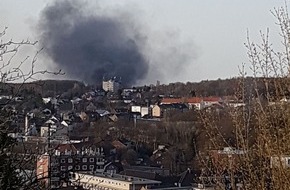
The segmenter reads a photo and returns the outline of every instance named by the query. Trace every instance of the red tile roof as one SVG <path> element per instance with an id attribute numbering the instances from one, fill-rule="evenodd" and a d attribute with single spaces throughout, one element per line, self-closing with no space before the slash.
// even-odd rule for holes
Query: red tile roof
<path id="1" fill-rule="evenodd" d="M 166 104 L 183 103 L 201 103 L 202 101 L 209 102 L 218 102 L 220 101 L 220 97 L 193 97 L 189 98 L 163 98 L 161 102 L 161 104 Z"/>
<path id="2" fill-rule="evenodd" d="M 219 97 L 205 97 L 204 96 L 203 101 L 210 102 L 219 102 L 221 98 Z"/>
<path id="3" fill-rule="evenodd" d="M 188 103 L 201 103 L 202 102 L 202 98 L 196 97 L 191 97 L 193 98 L 189 98 L 185 101 Z"/>
<path id="4" fill-rule="evenodd" d="M 181 98 L 163 98 L 161 102 L 161 104 L 169 104 L 178 103 L 182 103 L 183 102 Z"/>

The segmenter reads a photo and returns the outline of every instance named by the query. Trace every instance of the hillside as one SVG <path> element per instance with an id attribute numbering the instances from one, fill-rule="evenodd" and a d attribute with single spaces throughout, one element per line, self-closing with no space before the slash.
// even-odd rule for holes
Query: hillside
<path id="1" fill-rule="evenodd" d="M 206 80 L 199 82 L 191 82 L 183 83 L 179 82 L 155 86 L 151 86 L 151 96 L 155 95 L 159 95 L 181 97 L 200 96 L 204 97 L 209 96 L 217 96 L 221 97 L 228 96 L 235 96 L 240 99 L 241 93 L 241 89 L 244 88 L 245 90 L 245 95 L 250 94 L 256 92 L 255 87 L 257 87 L 259 95 L 266 96 L 266 92 L 268 88 L 269 94 L 274 94 L 276 81 L 282 82 L 283 86 L 277 87 L 283 89 L 284 94 L 281 94 L 281 97 L 290 95 L 288 86 L 289 86 L 288 79 L 282 78 L 258 78 L 248 77 L 244 79 L 238 78 L 226 79 L 210 80 Z M 22 84 L 14 83 L 4 84 L 0 84 L 1 94 L 7 95 L 13 93 L 17 93 L 21 86 L 21 91 L 33 91 L 34 93 L 42 95 L 44 97 L 49 96 L 62 95 L 68 97 L 79 96 L 83 93 L 90 89 L 90 86 L 86 86 L 81 82 L 73 80 L 43 80 Z M 145 88 L 143 87 L 136 87 L 139 88 Z"/>
<path id="2" fill-rule="evenodd" d="M 78 81 L 70 80 L 39 80 L 41 81 L 37 81 L 21 84 L 23 83 L 12 83 L 0 84 L 1 86 L 1 94 L 3 95 L 14 94 L 18 93 L 22 91 L 32 91 L 36 93 L 37 94 L 41 94 L 43 97 L 48 96 L 60 95 L 66 93 L 70 93 L 73 95 L 80 95 L 86 88 L 86 86 L 82 83 Z"/>
<path id="3" fill-rule="evenodd" d="M 288 90 L 289 83 L 288 78 L 258 78 L 248 77 L 243 79 L 239 78 L 226 79 L 210 80 L 206 80 L 199 82 L 193 82 L 181 83 L 179 82 L 175 83 L 171 83 L 167 85 L 163 85 L 155 86 L 154 89 L 160 94 L 167 96 L 171 95 L 179 97 L 194 96 L 204 96 L 202 97 L 211 96 L 221 96 L 219 97 L 228 96 L 240 96 L 241 89 L 244 88 L 246 97 L 247 97 L 247 94 L 251 94 L 258 89 L 258 93 L 263 96 L 267 96 L 266 95 L 267 88 L 270 94 L 274 94 L 275 91 L 275 86 L 279 80 L 279 84 L 285 84 L 282 86 L 276 86 L 278 88 L 282 88 L 285 94 L 281 94 L 281 96 L 289 96 L 289 88 Z"/>

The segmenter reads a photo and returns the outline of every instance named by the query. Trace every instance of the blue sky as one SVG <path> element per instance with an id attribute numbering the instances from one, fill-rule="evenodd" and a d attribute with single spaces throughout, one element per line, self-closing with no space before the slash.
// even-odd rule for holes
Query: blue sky
<path id="1" fill-rule="evenodd" d="M 246 51 L 243 44 L 246 40 L 247 29 L 249 30 L 251 39 L 258 42 L 259 40 L 259 32 L 270 28 L 270 39 L 273 44 L 279 44 L 280 40 L 277 34 L 278 29 L 275 25 L 275 19 L 270 12 L 275 7 L 279 7 L 284 5 L 284 0 L 222 0 L 136 0 L 99 0 L 94 6 L 110 7 L 108 10 L 116 10 L 121 9 L 129 12 L 140 20 L 149 27 L 151 32 L 161 34 L 169 31 L 177 35 L 179 40 L 191 44 L 194 57 L 186 67 L 183 74 L 162 78 L 160 82 L 165 83 L 179 81 L 183 82 L 222 78 L 230 78 L 238 75 L 238 65 L 247 62 Z M 0 0 L 0 27 L 8 26 L 9 30 L 7 36 L 17 40 L 30 38 L 37 40 L 33 31 L 41 11 L 50 0 Z M 40 59 L 40 68 L 50 68 L 52 64 L 47 60 Z M 149 78 L 143 82 L 150 83 L 154 83 L 157 79 Z M 30 53 L 31 50 L 24 50 L 25 53 Z M 86 1 L 90 3 L 93 1 Z"/>

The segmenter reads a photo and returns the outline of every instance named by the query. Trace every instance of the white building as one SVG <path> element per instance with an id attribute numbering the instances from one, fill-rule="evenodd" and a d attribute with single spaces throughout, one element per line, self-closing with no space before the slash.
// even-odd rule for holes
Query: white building
<path id="1" fill-rule="evenodd" d="M 102 85 L 103 90 L 107 92 L 117 92 L 120 88 L 120 82 L 116 80 L 115 79 L 114 77 L 113 79 L 107 80 L 108 81 L 103 80 Z"/>
<path id="2" fill-rule="evenodd" d="M 280 156 L 272 156 L 270 159 L 270 167 L 273 168 L 290 168 L 290 156 L 287 156 L 284 155 Z"/>
<path id="3" fill-rule="evenodd" d="M 153 109 L 150 107 L 135 106 L 131 106 L 131 112 L 138 113 L 140 113 L 142 118 L 143 117 L 146 115 L 149 115 L 151 110 Z"/>
<path id="4" fill-rule="evenodd" d="M 71 180 L 72 184 L 77 185 L 81 185 L 84 189 L 97 190 L 103 189 L 114 190 L 139 190 L 143 188 L 141 187 L 155 186 L 161 184 L 161 182 L 160 181 L 150 180 L 148 179 L 129 176 L 116 174 L 100 173 L 91 174 L 82 172 L 74 172 L 76 173 L 71 173 Z"/>

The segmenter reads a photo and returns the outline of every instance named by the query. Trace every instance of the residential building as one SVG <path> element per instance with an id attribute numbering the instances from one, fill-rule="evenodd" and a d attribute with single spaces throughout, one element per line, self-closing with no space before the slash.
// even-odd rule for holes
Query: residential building
<path id="1" fill-rule="evenodd" d="M 270 167 L 273 168 L 290 168 L 290 156 L 283 155 L 281 156 L 272 156 L 270 159 Z"/>
<path id="2" fill-rule="evenodd" d="M 224 147 L 223 150 L 214 150 L 210 151 L 210 156 L 213 166 L 218 170 L 223 170 L 227 168 L 231 168 L 233 169 L 238 168 L 240 159 L 238 159 L 246 153 L 246 151 L 233 148 L 234 147 Z"/>
<path id="3" fill-rule="evenodd" d="M 194 98 L 188 98 L 186 102 L 188 105 L 189 109 L 194 109 L 201 110 L 203 107 L 203 102 L 202 98 L 196 97 L 192 97 Z"/>
<path id="4" fill-rule="evenodd" d="M 39 155 L 37 158 L 36 171 L 36 175 L 37 179 L 39 179 L 45 183 L 46 184 L 50 183 L 49 182 L 49 168 L 50 156 L 46 153 L 42 155 Z"/>
<path id="5" fill-rule="evenodd" d="M 60 187 L 61 183 L 63 185 L 67 183 L 69 174 L 69 172 L 74 171 L 92 171 L 103 172 L 105 164 L 105 157 L 102 148 L 81 148 L 80 150 L 75 147 L 74 144 L 60 144 L 54 149 L 50 155 L 46 154 L 39 156 L 37 162 L 37 175 L 38 179 L 43 179 L 41 178 L 50 176 L 50 180 L 46 179 L 44 181 L 47 185 L 49 181 L 52 187 Z"/>
<path id="6" fill-rule="evenodd" d="M 157 186 L 162 183 L 161 182 L 161 181 L 152 180 L 124 175 L 105 173 L 92 173 L 78 172 L 74 172 L 76 173 L 71 173 L 71 181 L 72 185 L 81 185 L 82 187 L 86 189 L 97 190 L 103 189 L 122 190 L 139 190 L 143 188 L 144 187 Z"/>
<path id="7" fill-rule="evenodd" d="M 161 112 L 162 114 L 160 106 L 158 105 L 153 105 L 152 108 L 152 117 L 161 117 Z"/>
<path id="8" fill-rule="evenodd" d="M 216 104 L 220 104 L 222 100 L 221 99 L 220 97 L 193 97 L 191 98 L 163 98 L 160 103 L 160 105 L 180 104 L 182 103 L 187 104 L 189 109 L 194 109 L 200 110 L 204 108 L 209 107 Z"/>
<path id="9" fill-rule="evenodd" d="M 222 101 L 223 100 L 219 97 L 203 97 L 202 100 L 203 100 L 203 104 L 204 108 L 207 107 L 211 106 L 215 104 L 220 104 Z"/>
<path id="10" fill-rule="evenodd" d="M 163 98 L 160 103 L 161 105 L 164 104 L 169 104 L 178 103 L 182 103 L 185 101 L 181 98 Z"/>
<path id="11" fill-rule="evenodd" d="M 120 88 L 121 86 L 119 81 L 117 81 L 115 77 L 109 80 L 103 80 L 102 85 L 103 90 L 107 92 L 112 92 L 116 93 Z"/>

